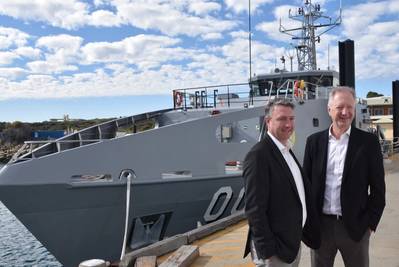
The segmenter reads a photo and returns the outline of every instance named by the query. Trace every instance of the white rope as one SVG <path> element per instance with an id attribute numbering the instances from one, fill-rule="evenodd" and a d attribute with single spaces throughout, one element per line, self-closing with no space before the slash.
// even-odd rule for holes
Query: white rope
<path id="1" fill-rule="evenodd" d="M 127 177 L 126 175 L 127 180 L 126 197 L 126 207 L 125 226 L 124 237 L 122 247 L 121 255 L 120 260 L 122 260 L 125 254 L 127 238 L 128 225 L 129 217 L 130 199 L 131 180 L 133 175 L 132 175 L 131 171 L 123 171 L 121 175 L 122 177 L 126 176 L 123 174 L 128 173 Z"/>

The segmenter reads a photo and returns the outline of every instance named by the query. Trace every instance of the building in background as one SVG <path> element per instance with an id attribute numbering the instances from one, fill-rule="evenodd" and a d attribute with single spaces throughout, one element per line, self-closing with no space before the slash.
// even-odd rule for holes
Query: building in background
<path id="1" fill-rule="evenodd" d="M 62 137 L 65 135 L 65 131 L 63 130 L 43 130 L 39 131 L 33 131 L 31 135 L 31 139 L 34 140 L 54 140 Z"/>
<path id="2" fill-rule="evenodd" d="M 385 138 L 389 139 L 393 139 L 393 115 L 392 96 L 380 96 L 378 97 L 366 98 L 368 108 L 371 120 L 374 127 L 380 126 L 384 134 Z"/>

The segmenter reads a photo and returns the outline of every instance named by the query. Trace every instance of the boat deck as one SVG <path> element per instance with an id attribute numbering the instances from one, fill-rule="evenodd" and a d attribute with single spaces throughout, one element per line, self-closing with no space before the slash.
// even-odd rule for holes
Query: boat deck
<path id="1" fill-rule="evenodd" d="M 395 157 L 385 162 L 387 194 L 386 199 L 387 204 L 381 221 L 375 234 L 372 234 L 370 241 L 370 266 L 399 266 L 399 183 L 399 155 L 395 155 Z M 249 256 L 244 259 L 242 257 L 244 249 L 248 226 L 245 220 L 223 230 L 196 241 L 192 244 L 199 246 L 200 255 L 191 266 L 194 267 L 213 266 L 253 266 Z M 310 266 L 310 250 L 303 243 L 302 248 L 302 254 L 300 264 L 301 267 Z M 334 266 L 340 267 L 344 266 L 342 259 L 339 252 Z"/>

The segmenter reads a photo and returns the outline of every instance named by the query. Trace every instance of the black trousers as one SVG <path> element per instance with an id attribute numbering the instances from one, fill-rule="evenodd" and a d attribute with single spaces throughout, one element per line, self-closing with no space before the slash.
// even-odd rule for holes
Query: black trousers
<path id="1" fill-rule="evenodd" d="M 338 250 L 341 254 L 346 267 L 369 267 L 369 246 L 370 230 L 367 230 L 362 239 L 358 243 L 350 238 L 342 220 L 339 218 L 331 216 L 323 216 L 321 224 L 321 247 L 316 250 L 311 250 L 311 267 L 333 267 L 335 258 Z"/>

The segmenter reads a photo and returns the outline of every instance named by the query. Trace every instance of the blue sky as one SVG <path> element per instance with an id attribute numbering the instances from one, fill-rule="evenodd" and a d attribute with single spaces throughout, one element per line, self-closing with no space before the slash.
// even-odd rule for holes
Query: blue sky
<path id="1" fill-rule="evenodd" d="M 62 118 L 64 114 L 69 114 L 70 118 L 98 118 L 123 116 L 172 106 L 171 90 L 176 88 L 246 82 L 249 74 L 248 65 L 248 0 L 93 0 L 89 1 L 75 0 L 14 0 L 0 2 L 0 121 L 43 121 L 52 118 Z M 324 35 L 317 47 L 319 68 L 326 69 L 328 65 L 328 46 L 330 50 L 330 67 L 338 69 L 337 42 L 349 39 L 355 40 L 356 78 L 357 94 L 363 98 L 370 89 L 391 96 L 391 82 L 399 78 L 399 0 L 374 1 L 370 0 L 342 0 L 343 24 Z M 300 6 L 303 1 L 291 0 L 252 0 L 252 43 L 253 73 L 267 73 L 274 69 L 276 60 L 290 50 L 290 37 L 278 32 L 280 18 L 287 27 L 295 25 L 287 19 L 289 10 Z M 322 0 L 314 3 L 320 3 L 325 14 L 336 18 L 340 1 Z M 277 67 L 282 67 L 278 60 Z"/>

